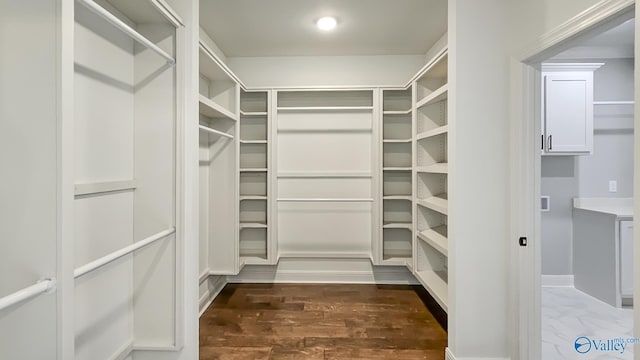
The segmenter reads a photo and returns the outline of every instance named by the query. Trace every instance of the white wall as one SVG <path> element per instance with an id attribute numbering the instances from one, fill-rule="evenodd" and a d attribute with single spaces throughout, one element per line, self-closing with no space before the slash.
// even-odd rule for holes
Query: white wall
<path id="1" fill-rule="evenodd" d="M 456 358 L 508 358 L 507 268 L 508 194 L 508 142 L 507 93 L 506 20 L 507 0 L 450 0 L 449 5 L 449 40 L 450 46 L 449 65 L 450 73 L 449 90 L 450 94 L 449 107 L 450 135 L 453 140 L 449 145 L 450 176 L 449 213 L 449 346 Z M 487 331 L 487 324 L 491 324 L 491 330 Z"/>
<path id="2" fill-rule="evenodd" d="M 36 283 L 42 277 L 56 277 L 61 273 L 58 258 L 68 251 L 57 248 L 58 216 L 58 202 L 56 196 L 60 187 L 57 169 L 58 129 L 59 122 L 57 97 L 60 84 L 57 77 L 60 43 L 56 42 L 60 27 L 55 20 L 60 11 L 56 1 L 19 2 L 8 0 L 1 0 L 0 5 L 0 165 L 2 172 L 0 180 L 0 298 Z M 44 295 L 2 311 L 0 315 L 0 359 L 46 360 L 55 359 L 62 341 L 67 342 L 68 338 L 56 338 L 63 313 L 58 313 L 56 294 Z"/>
<path id="3" fill-rule="evenodd" d="M 228 59 L 228 65 L 237 76 L 249 87 L 285 87 L 308 86 L 402 86 L 424 65 L 424 55 L 400 55 L 398 56 L 335 56 L 313 57 L 240 57 Z"/>
<path id="4" fill-rule="evenodd" d="M 568 275 L 573 273 L 572 266 L 572 214 L 573 208 L 572 201 L 573 197 L 632 197 L 633 173 L 633 106 L 595 106 L 594 111 L 594 154 L 587 156 L 545 156 L 542 160 L 542 180 L 541 187 L 542 195 L 551 196 L 551 211 L 542 213 L 542 273 L 546 275 Z M 594 73 L 594 97 L 595 101 L 618 100 L 633 100 L 633 59 L 599 59 L 606 64 Z M 617 180 L 618 190 L 615 194 L 608 191 L 608 180 Z M 573 61 L 586 62 L 596 62 L 592 59 L 581 59 Z"/>

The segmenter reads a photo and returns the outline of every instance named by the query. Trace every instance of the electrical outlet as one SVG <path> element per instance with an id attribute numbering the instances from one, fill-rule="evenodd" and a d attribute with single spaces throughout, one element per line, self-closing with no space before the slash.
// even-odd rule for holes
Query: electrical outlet
<path id="1" fill-rule="evenodd" d="M 609 192 L 613 193 L 617 192 L 617 181 L 615 180 L 610 180 L 609 183 Z"/>

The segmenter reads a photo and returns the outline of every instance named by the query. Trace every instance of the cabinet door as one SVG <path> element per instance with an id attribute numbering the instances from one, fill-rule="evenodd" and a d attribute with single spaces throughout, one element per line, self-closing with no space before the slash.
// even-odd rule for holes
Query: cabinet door
<path id="1" fill-rule="evenodd" d="M 624 297 L 628 297 L 633 295 L 633 221 L 620 221 L 620 257 L 621 295 Z"/>
<path id="2" fill-rule="evenodd" d="M 557 73 L 545 75 L 544 110 L 546 150 L 550 153 L 570 153 L 591 152 L 593 148 L 593 74 L 589 72 L 573 72 L 569 73 Z"/>

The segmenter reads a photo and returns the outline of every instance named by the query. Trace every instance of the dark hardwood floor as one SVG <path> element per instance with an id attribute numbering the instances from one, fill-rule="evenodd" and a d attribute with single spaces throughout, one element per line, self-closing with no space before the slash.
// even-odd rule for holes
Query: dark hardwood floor
<path id="1" fill-rule="evenodd" d="M 412 359 L 444 360 L 444 351 L 447 341 L 447 334 L 423 304 L 415 287 L 407 286 L 260 284 L 228 284 L 200 319 L 200 360 L 227 359 L 245 359 L 249 360 L 270 359 L 393 359 L 397 360 Z"/>

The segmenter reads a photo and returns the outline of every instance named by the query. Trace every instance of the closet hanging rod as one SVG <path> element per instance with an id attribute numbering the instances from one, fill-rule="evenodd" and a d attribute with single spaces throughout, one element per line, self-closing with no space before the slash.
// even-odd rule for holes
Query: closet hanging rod
<path id="1" fill-rule="evenodd" d="M 113 252 L 105 256 L 80 267 L 74 270 L 74 278 L 78 278 L 84 275 L 110 263 L 124 256 L 132 253 L 137 250 L 147 246 L 174 233 L 175 233 L 175 227 L 165 230 L 119 250 Z"/>
<path id="2" fill-rule="evenodd" d="M 635 101 L 593 101 L 593 105 L 634 105 L 635 103 Z"/>
<path id="3" fill-rule="evenodd" d="M 280 202 L 372 202 L 375 200 L 371 198 L 278 198 L 277 201 Z"/>
<path id="4" fill-rule="evenodd" d="M 32 285 L 17 291 L 0 299 L 0 310 L 8 308 L 12 306 L 28 300 L 39 295 L 46 293 L 50 293 L 55 291 L 56 285 L 56 280 L 53 278 L 41 280 Z"/>
<path id="5" fill-rule="evenodd" d="M 155 44 L 145 37 L 108 11 L 94 1 L 92 0 L 76 0 L 93 12 L 103 18 L 111 24 L 136 41 L 155 52 L 162 57 L 166 59 L 168 63 L 175 64 L 175 59 Z"/>
<path id="6" fill-rule="evenodd" d="M 199 128 L 202 130 L 218 135 L 223 136 L 227 138 L 232 139 L 234 138 L 234 136 L 217 130 L 207 127 L 203 125 L 199 125 Z"/>

